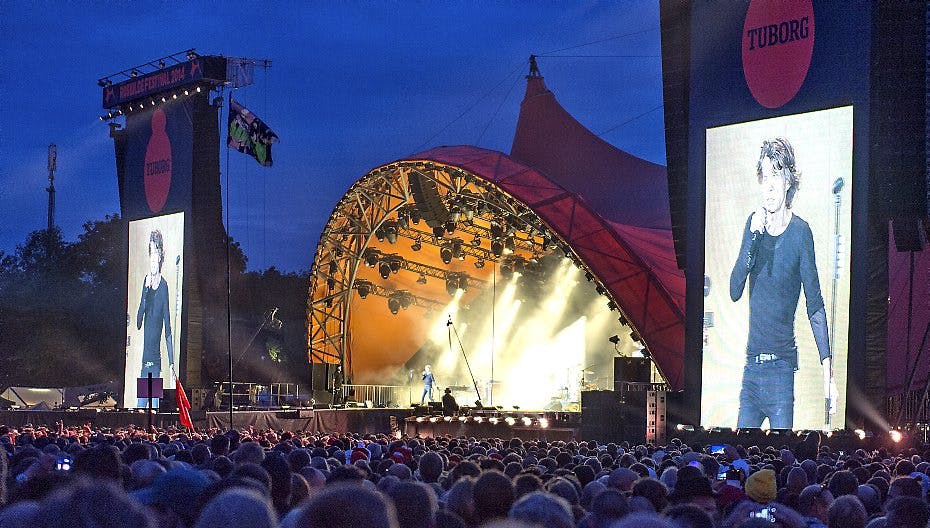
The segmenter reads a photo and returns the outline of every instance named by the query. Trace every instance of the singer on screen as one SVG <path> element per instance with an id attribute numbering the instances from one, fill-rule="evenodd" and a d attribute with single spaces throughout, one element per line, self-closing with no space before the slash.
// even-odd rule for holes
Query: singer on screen
<path id="1" fill-rule="evenodd" d="M 137 329 L 143 328 L 143 350 L 140 377 L 146 377 L 150 372 L 155 379 L 161 377 L 161 342 L 163 329 L 169 366 L 173 368 L 174 354 L 170 318 L 170 297 L 166 280 L 162 275 L 162 268 L 165 258 L 164 241 L 161 232 L 156 229 L 150 233 L 148 246 L 149 270 L 144 280 L 140 302 L 137 314 Z"/>
<path id="2" fill-rule="evenodd" d="M 739 255 L 730 276 L 730 295 L 733 302 L 741 300 L 748 278 L 749 286 L 749 326 L 737 424 L 738 428 L 759 428 L 767 417 L 772 429 L 789 429 L 793 427 L 795 371 L 798 367 L 798 350 L 795 339 L 795 316 L 802 286 L 805 294 L 806 310 L 823 369 L 824 394 L 829 400 L 829 415 L 836 412 L 837 389 L 832 376 L 832 358 L 825 310 L 816 265 L 813 236 L 809 224 L 791 211 L 791 205 L 800 185 L 800 173 L 795 164 L 794 149 L 786 138 L 777 138 L 763 141 L 756 169 L 761 201 L 758 208 L 747 219 Z"/>

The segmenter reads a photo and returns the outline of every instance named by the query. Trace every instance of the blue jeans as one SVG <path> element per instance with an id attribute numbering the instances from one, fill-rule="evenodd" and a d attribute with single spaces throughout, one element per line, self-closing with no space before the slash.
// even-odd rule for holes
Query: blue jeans
<path id="1" fill-rule="evenodd" d="M 748 359 L 744 368 L 737 425 L 738 428 L 757 428 L 761 426 L 764 418 L 768 417 L 771 429 L 791 429 L 793 425 L 794 387 L 794 365 L 786 359 L 781 359 L 759 364 L 755 363 L 752 359 Z"/>
<path id="2" fill-rule="evenodd" d="M 432 396 L 432 386 L 433 385 L 429 384 L 428 385 L 424 385 L 423 390 L 423 392 L 421 398 L 421 406 L 424 402 L 426 397 L 428 396 L 430 402 L 433 402 L 434 400 Z"/>

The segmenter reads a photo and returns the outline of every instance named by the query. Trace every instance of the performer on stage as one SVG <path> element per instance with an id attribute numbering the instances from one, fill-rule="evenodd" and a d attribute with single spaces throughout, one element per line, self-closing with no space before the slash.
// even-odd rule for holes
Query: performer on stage
<path id="1" fill-rule="evenodd" d="M 451 390 L 448 386 L 444 391 L 442 398 L 443 414 L 449 416 L 458 411 L 459 410 L 459 406 L 456 401 L 455 397 L 451 394 Z"/>
<path id="2" fill-rule="evenodd" d="M 423 382 L 423 391 L 420 405 L 423 405 L 426 397 L 429 396 L 429 401 L 432 402 L 434 401 L 432 394 L 433 387 L 437 385 L 434 375 L 431 370 L 431 366 L 427 364 L 421 374 L 421 378 Z"/>
<path id="3" fill-rule="evenodd" d="M 809 224 L 791 211 L 792 201 L 799 187 L 800 173 L 796 168 L 793 148 L 786 138 L 776 138 L 763 142 L 756 172 L 761 194 L 761 205 L 748 218 L 739 255 L 731 274 L 730 283 L 731 299 L 735 302 L 741 299 L 747 278 L 749 282 L 749 329 L 737 424 L 738 429 L 760 427 L 766 416 L 772 429 L 790 429 L 793 425 L 794 391 L 794 374 L 798 367 L 798 352 L 795 340 L 795 315 L 802 285 L 805 293 L 807 313 L 823 369 L 824 394 L 830 401 L 830 415 L 836 412 L 837 389 L 832 376 L 832 361 L 826 315 L 816 265 L 813 238 Z"/>
<path id="4" fill-rule="evenodd" d="M 140 377 L 146 377 L 150 372 L 155 379 L 161 377 L 161 341 L 163 328 L 166 343 L 169 366 L 173 369 L 174 353 L 170 319 L 170 299 L 167 282 L 161 274 L 165 256 L 163 235 L 156 229 L 150 233 L 148 248 L 149 264 L 149 273 L 145 276 L 137 317 L 137 329 L 143 328 L 143 349 Z"/>

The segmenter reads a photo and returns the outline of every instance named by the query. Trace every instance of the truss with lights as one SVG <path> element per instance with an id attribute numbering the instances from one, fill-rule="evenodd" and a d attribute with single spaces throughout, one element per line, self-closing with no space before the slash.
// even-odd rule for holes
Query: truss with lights
<path id="1" fill-rule="evenodd" d="M 434 314 L 449 303 L 449 297 L 429 296 L 413 288 L 397 289 L 376 283 L 378 277 L 385 281 L 398 273 L 417 277 L 414 287 L 423 285 L 432 280 L 442 280 L 450 297 L 460 290 L 488 288 L 489 275 L 498 272 L 505 280 L 518 272 L 524 284 L 531 287 L 543 257 L 550 254 L 571 258 L 578 266 L 587 269 L 581 259 L 549 226 L 526 205 L 495 184 L 459 167 L 431 161 L 407 160 L 375 168 L 355 183 L 338 202 L 321 236 L 312 268 L 308 299 L 308 342 L 310 362 L 344 363 L 344 371 L 351 377 L 353 360 L 350 348 L 351 308 L 353 295 L 370 302 L 372 297 L 388 299 L 384 312 L 393 314 L 415 307 Z M 611 296 L 589 271 L 588 280 L 594 282 L 599 293 Z M 608 298 L 609 308 L 618 310 L 616 300 Z M 470 261 L 474 267 L 462 268 L 461 261 Z M 459 264 L 455 270 L 448 268 L 454 263 Z"/>

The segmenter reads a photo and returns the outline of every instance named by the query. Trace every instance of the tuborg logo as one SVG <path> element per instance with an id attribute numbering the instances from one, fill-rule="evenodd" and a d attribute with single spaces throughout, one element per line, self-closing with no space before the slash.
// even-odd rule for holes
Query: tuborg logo
<path id="1" fill-rule="evenodd" d="M 814 13 L 811 0 L 752 0 L 747 11 L 741 39 L 743 72 L 748 86 L 754 98 L 762 105 L 768 108 L 779 108 L 795 96 L 805 80 L 811 61 L 815 34 Z"/>
<path id="2" fill-rule="evenodd" d="M 166 129 L 166 114 L 161 108 L 157 108 L 151 115 L 151 136 L 146 151 L 143 172 L 144 189 L 148 206 L 153 213 L 159 213 L 165 205 L 170 188 L 172 173 L 172 157 L 170 141 Z"/>

